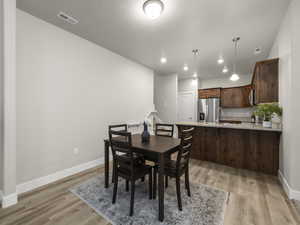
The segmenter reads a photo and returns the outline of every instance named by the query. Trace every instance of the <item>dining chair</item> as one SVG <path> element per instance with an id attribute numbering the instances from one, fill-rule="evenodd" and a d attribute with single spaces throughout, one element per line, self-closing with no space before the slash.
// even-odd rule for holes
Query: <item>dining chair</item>
<path id="1" fill-rule="evenodd" d="M 157 123 L 155 127 L 155 135 L 158 136 L 168 137 L 173 138 L 174 130 L 174 125 L 172 124 L 161 123 Z M 154 194 L 153 198 L 155 199 L 156 197 L 157 179 L 157 173 L 154 173 L 153 177 L 154 181 L 154 185 L 153 190 L 154 190 Z M 168 178 L 169 177 L 165 176 L 165 183 L 166 189 L 168 186 Z M 155 166 L 157 168 L 158 166 L 159 165 L 155 164 L 153 172 L 155 170 Z M 168 156 L 168 160 L 170 157 L 172 156 Z"/>
<path id="2" fill-rule="evenodd" d="M 140 157 L 136 157 L 136 155 L 132 150 L 132 140 L 131 133 L 127 132 L 111 131 L 109 133 L 109 138 L 113 154 L 113 159 L 115 163 L 115 170 L 114 181 L 113 196 L 112 203 L 115 204 L 117 195 L 118 181 L 119 177 L 125 178 L 126 182 L 126 189 L 128 192 L 128 180 L 131 184 L 131 194 L 130 207 L 130 211 L 129 215 L 132 216 L 134 211 L 134 204 L 135 184 L 136 180 L 137 180 L 148 175 L 149 189 L 149 199 L 152 199 L 152 167 L 145 164 L 145 161 L 141 161 Z"/>
<path id="3" fill-rule="evenodd" d="M 173 137 L 174 131 L 174 126 L 173 124 L 169 124 L 157 123 L 155 129 L 155 135 L 158 136 Z"/>
<path id="4" fill-rule="evenodd" d="M 165 168 L 164 175 L 170 177 L 175 178 L 176 180 L 176 190 L 177 194 L 178 206 L 179 210 L 182 211 L 182 203 L 181 196 L 180 183 L 180 179 L 183 174 L 185 175 L 185 187 L 187 191 L 188 196 L 190 197 L 191 195 L 189 177 L 189 165 L 191 150 L 192 150 L 193 136 L 194 128 L 182 128 L 181 133 L 181 142 L 179 147 L 178 148 L 177 156 L 176 160 L 168 159 L 165 163 Z M 158 176 L 157 175 L 158 169 L 156 166 L 154 169 L 154 177 Z M 154 190 L 153 196 L 156 196 L 156 187 Z"/>
<path id="5" fill-rule="evenodd" d="M 116 125 L 110 125 L 109 128 L 109 132 L 112 131 L 126 132 L 128 131 L 128 127 L 127 124 L 118 124 Z M 114 182 L 115 166 L 115 164 L 113 160 L 113 164 L 112 179 L 112 183 Z M 143 155 L 141 155 L 135 154 L 135 157 L 140 157 L 142 161 L 143 158 L 144 159 Z M 144 181 L 144 178 L 142 178 L 142 181 Z M 127 184 L 126 187 L 128 186 Z"/>

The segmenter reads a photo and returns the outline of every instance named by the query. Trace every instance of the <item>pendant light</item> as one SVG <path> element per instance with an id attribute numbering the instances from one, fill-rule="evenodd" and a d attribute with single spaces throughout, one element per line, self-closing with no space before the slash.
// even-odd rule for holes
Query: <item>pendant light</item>
<path id="1" fill-rule="evenodd" d="M 229 70 L 227 66 L 224 66 L 222 70 L 222 74 L 223 72 L 224 74 L 228 73 Z"/>
<path id="2" fill-rule="evenodd" d="M 194 69 L 193 67 L 194 71 L 193 76 L 195 80 L 198 76 L 197 69 L 197 57 L 199 53 L 199 49 L 194 49 L 192 50 L 193 56 L 193 65 Z"/>
<path id="3" fill-rule="evenodd" d="M 236 82 L 234 81 L 238 81 L 240 78 L 236 71 L 237 54 L 238 42 L 240 39 L 240 37 L 234 37 L 232 41 L 233 41 L 235 50 L 234 54 L 235 54 L 234 62 L 233 67 L 233 73 L 230 78 L 230 80 Z"/>

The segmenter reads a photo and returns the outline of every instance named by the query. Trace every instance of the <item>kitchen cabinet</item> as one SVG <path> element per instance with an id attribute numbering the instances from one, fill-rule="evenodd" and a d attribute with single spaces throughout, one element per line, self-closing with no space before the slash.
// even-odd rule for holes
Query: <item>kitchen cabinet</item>
<path id="1" fill-rule="evenodd" d="M 198 98 L 204 99 L 211 98 L 220 98 L 220 93 L 221 89 L 219 88 L 213 88 L 209 89 L 199 89 L 198 92 Z"/>
<path id="2" fill-rule="evenodd" d="M 279 83 L 278 76 L 278 67 L 279 59 L 277 58 L 278 59 L 264 60 L 266 61 L 257 62 L 255 66 L 252 82 L 252 85 L 254 89 L 254 104 L 265 103 L 278 102 Z"/>
<path id="3" fill-rule="evenodd" d="M 251 95 L 252 87 L 251 85 L 247 85 L 247 86 L 236 87 L 230 88 L 222 88 L 221 91 L 221 107 L 226 108 L 240 108 L 251 107 Z"/>
<path id="4" fill-rule="evenodd" d="M 239 129 L 221 128 L 206 127 L 187 125 L 178 125 L 179 136 L 183 127 L 185 128 L 194 127 L 195 129 L 193 137 L 193 143 L 192 147 L 191 158 L 222 164 L 235 168 L 246 169 L 254 171 L 261 172 L 268 174 L 277 175 L 279 167 L 279 149 L 281 132 L 273 131 Z"/>
<path id="5" fill-rule="evenodd" d="M 223 88 L 198 89 L 198 94 L 199 98 L 221 98 L 221 107 L 226 108 L 243 108 L 250 107 L 254 104 L 278 102 L 279 88 L 278 67 L 279 59 L 277 58 L 258 62 L 255 65 L 252 79 L 252 83 L 248 85 L 239 87 Z"/>

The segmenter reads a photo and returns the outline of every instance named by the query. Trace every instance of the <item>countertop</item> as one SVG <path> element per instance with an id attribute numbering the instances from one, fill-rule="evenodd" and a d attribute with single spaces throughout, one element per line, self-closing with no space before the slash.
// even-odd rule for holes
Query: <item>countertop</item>
<path id="1" fill-rule="evenodd" d="M 181 125 L 205 127 L 218 128 L 238 129 L 249 130 L 272 131 L 270 132 L 282 132 L 282 129 L 280 128 L 265 128 L 260 124 L 245 123 L 237 124 L 226 123 L 208 122 L 177 122 L 176 125 Z"/>

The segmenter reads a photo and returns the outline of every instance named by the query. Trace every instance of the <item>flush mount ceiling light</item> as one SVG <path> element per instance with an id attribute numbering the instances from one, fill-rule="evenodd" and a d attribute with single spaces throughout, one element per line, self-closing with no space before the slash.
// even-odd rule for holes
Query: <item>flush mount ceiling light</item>
<path id="1" fill-rule="evenodd" d="M 226 74 L 227 72 L 228 74 L 228 70 L 229 71 L 227 66 L 223 66 L 225 67 L 222 69 L 222 72 Z"/>
<path id="2" fill-rule="evenodd" d="M 164 64 L 167 62 L 167 58 L 163 57 L 160 59 L 160 61 L 163 65 Z"/>
<path id="3" fill-rule="evenodd" d="M 187 65 L 184 65 L 183 69 L 184 71 L 188 71 L 189 69 Z"/>
<path id="4" fill-rule="evenodd" d="M 223 57 L 219 58 L 217 62 L 219 63 L 217 64 L 223 64 L 224 63 L 224 59 L 222 58 Z"/>
<path id="5" fill-rule="evenodd" d="M 195 72 L 193 75 L 194 79 L 195 78 L 197 77 L 197 73 Z"/>
<path id="6" fill-rule="evenodd" d="M 230 78 L 231 81 L 236 81 L 240 79 L 239 75 L 236 72 L 236 68 L 237 54 L 238 42 L 240 39 L 240 37 L 234 37 L 232 41 L 233 41 L 235 50 L 235 58 L 233 66 L 233 73 Z"/>
<path id="7" fill-rule="evenodd" d="M 145 14 L 151 19 L 155 19 L 159 17 L 163 11 L 164 9 L 164 5 L 162 1 L 158 0 L 147 0 L 143 5 L 143 9 Z"/>

